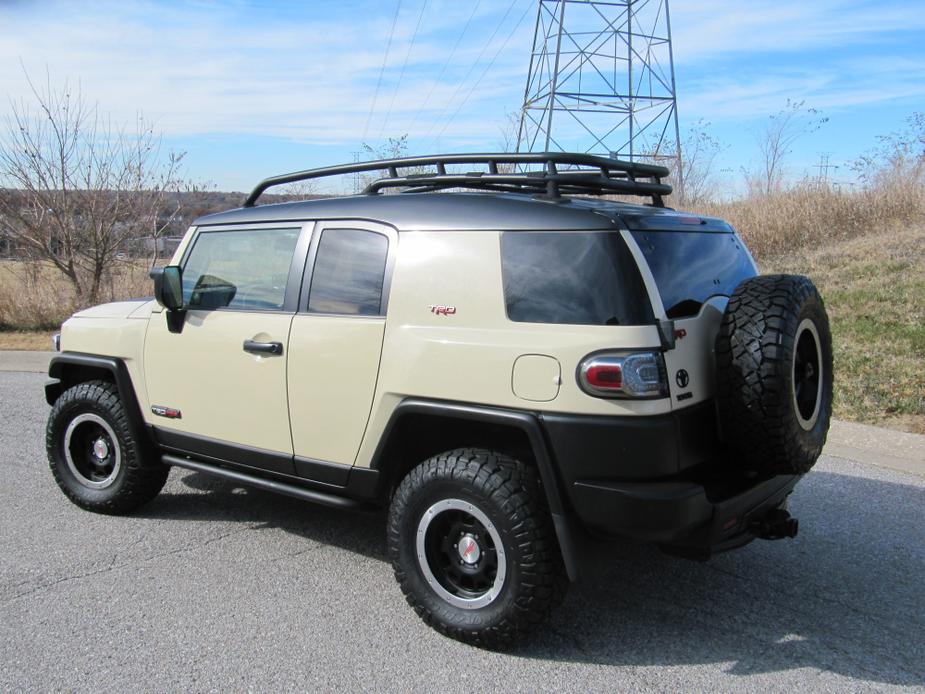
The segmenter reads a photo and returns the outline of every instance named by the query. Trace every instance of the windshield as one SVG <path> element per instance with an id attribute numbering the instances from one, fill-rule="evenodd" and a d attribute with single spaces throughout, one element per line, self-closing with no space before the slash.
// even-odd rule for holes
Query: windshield
<path id="1" fill-rule="evenodd" d="M 697 314 L 704 301 L 715 295 L 729 296 L 741 281 L 756 274 L 752 261 L 737 236 L 733 233 L 658 231 L 633 231 L 633 236 L 642 251 L 654 277 L 668 318 L 678 318 Z"/>

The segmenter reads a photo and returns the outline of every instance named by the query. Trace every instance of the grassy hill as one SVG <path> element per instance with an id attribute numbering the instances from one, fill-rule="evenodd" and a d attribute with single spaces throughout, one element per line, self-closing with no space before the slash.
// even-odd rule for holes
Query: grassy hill
<path id="1" fill-rule="evenodd" d="M 837 418 L 883 425 L 925 434 L 925 225 L 924 221 L 904 226 L 872 227 L 870 232 L 852 239 L 836 241 L 821 247 L 772 257 L 761 263 L 761 272 L 784 272 L 808 275 L 817 284 L 824 298 L 832 326 L 835 367 L 835 414 Z"/>

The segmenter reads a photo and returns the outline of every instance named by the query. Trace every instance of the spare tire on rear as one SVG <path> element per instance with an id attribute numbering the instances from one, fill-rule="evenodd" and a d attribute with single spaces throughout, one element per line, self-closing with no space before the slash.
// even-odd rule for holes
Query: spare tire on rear
<path id="1" fill-rule="evenodd" d="M 727 306 L 715 344 L 717 368 L 717 399 L 722 430 L 732 456 L 748 471 L 763 475 L 805 473 L 814 465 L 825 443 L 831 415 L 833 373 L 831 339 L 828 319 L 821 296 L 808 278 L 794 275 L 765 275 L 747 279 L 736 288 Z"/>

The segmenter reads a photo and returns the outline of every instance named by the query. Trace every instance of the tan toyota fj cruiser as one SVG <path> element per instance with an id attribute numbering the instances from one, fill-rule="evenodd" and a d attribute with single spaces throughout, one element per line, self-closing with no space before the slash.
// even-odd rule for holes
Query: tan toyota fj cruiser
<path id="1" fill-rule="evenodd" d="M 65 323 L 49 370 L 47 447 L 51 470 L 64 493 L 81 508 L 106 513 L 127 513 L 158 495 L 172 466 L 198 471 L 334 507 L 388 506 L 387 543 L 395 574 L 407 600 L 427 623 L 455 638 L 490 647 L 509 646 L 552 610 L 598 543 L 617 538 L 655 543 L 669 552 L 700 560 L 759 538 L 793 537 L 798 526 L 786 509 L 787 497 L 820 454 L 829 424 L 832 382 L 831 338 L 822 299 L 805 276 L 761 276 L 743 242 L 726 222 L 664 208 L 666 168 L 573 153 L 423 156 L 326 168 L 266 179 L 248 197 L 243 208 L 201 218 L 190 228 L 169 266 L 153 271 L 156 299 L 107 304 L 79 312 Z M 254 203 L 271 186 L 330 175 L 384 172 L 361 195 L 261 206 Z M 602 199 L 602 195 L 649 197 L 647 206 Z"/>

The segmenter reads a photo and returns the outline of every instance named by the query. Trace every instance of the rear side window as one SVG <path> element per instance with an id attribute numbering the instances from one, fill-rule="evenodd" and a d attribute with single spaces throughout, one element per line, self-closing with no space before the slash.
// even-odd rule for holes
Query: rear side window
<path id="1" fill-rule="evenodd" d="M 295 247 L 300 234 L 300 228 L 270 229 L 200 232 L 183 268 L 182 280 L 184 301 L 190 308 L 204 310 L 227 308 L 246 310 L 278 310 L 283 307 L 288 277 Z"/>
<path id="2" fill-rule="evenodd" d="M 355 229 L 328 229 L 322 232 L 312 275 L 309 295 L 308 312 L 359 315 L 381 315 L 382 295 L 389 241 L 386 236 L 372 231 Z"/>
<path id="3" fill-rule="evenodd" d="M 680 318 L 697 314 L 702 304 L 710 297 L 716 295 L 730 296 L 741 281 L 756 274 L 750 257 L 735 234 L 725 233 L 662 231 L 634 231 L 633 236 L 643 253 L 655 280 L 668 318 Z"/>
<path id="4" fill-rule="evenodd" d="M 586 325 L 640 325 L 654 322 L 650 301 L 635 262 L 619 233 L 615 232 L 504 232 L 501 238 L 502 273 L 507 314 L 510 320 L 520 322 Z"/>

